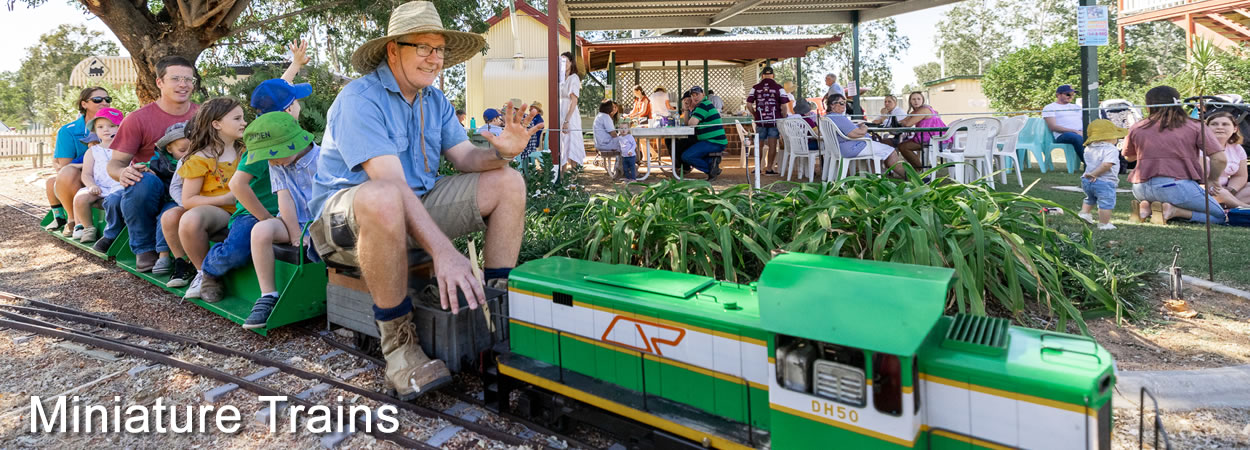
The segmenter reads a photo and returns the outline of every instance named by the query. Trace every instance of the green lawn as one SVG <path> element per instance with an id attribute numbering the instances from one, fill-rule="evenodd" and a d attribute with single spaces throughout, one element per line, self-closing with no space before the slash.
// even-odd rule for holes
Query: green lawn
<path id="1" fill-rule="evenodd" d="M 1112 222 L 1118 229 L 1107 231 L 1092 230 L 1100 255 L 1112 261 L 1117 261 L 1132 269 L 1156 271 L 1169 267 L 1173 258 L 1173 246 L 1180 245 L 1181 251 L 1178 263 L 1185 274 L 1206 279 L 1208 272 L 1208 264 L 1205 225 L 1174 221 L 1165 226 L 1129 223 L 1129 216 L 1134 199 L 1130 192 L 1118 193 Z M 1250 287 L 1250 228 L 1213 225 L 1211 231 L 1215 281 L 1242 288 Z M 1068 174 L 1061 163 L 1056 163 L 1057 170 L 1042 174 L 1036 168 L 1024 170 L 1024 187 L 1041 178 L 1028 194 L 1058 203 L 1072 215 L 1053 216 L 1057 227 L 1062 230 L 1076 232 L 1083 222 L 1074 215 L 1080 211 L 1084 193 L 1054 190 L 1054 186 L 1080 186 L 1079 173 Z M 1014 174 L 1008 174 L 1009 185 L 998 184 L 999 189 L 1020 192 L 1023 188 L 1017 185 Z M 1132 188 L 1123 174 L 1118 188 L 1127 190 Z"/>

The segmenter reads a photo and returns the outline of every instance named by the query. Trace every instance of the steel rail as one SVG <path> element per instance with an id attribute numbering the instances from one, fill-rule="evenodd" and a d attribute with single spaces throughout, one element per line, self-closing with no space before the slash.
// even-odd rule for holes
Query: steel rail
<path id="1" fill-rule="evenodd" d="M 163 340 L 198 346 L 208 351 L 224 355 L 240 357 L 261 365 L 277 368 L 281 371 L 300 378 L 316 380 L 329 384 L 337 388 L 383 403 L 392 405 L 426 418 L 442 419 L 488 438 L 512 445 L 518 446 L 528 444 L 527 440 L 487 426 L 429 408 L 401 401 L 388 395 L 355 386 L 329 376 L 303 370 L 257 354 L 236 350 L 213 343 L 149 328 L 108 319 L 89 317 L 72 308 L 62 307 L 58 308 L 77 312 L 64 312 L 12 305 L 0 305 L 3 308 L 49 316 L 72 322 L 109 328 Z"/>
<path id="2" fill-rule="evenodd" d="M 101 339 L 73 329 L 57 329 L 9 319 L 0 319 L 0 326 L 67 340 L 120 352 L 154 362 L 184 370 L 225 383 L 232 383 L 254 393 L 265 396 L 284 396 L 291 402 L 310 408 L 318 405 L 292 396 L 288 396 L 274 389 L 216 369 L 199 365 L 171 356 L 165 355 L 141 346 L 125 345 L 106 339 Z M 409 438 L 398 432 L 387 433 L 374 426 L 362 427 L 364 423 L 363 419 L 353 423 L 359 429 L 367 429 L 366 433 L 380 439 L 392 441 L 404 447 L 431 450 L 436 448 L 425 443 Z"/>

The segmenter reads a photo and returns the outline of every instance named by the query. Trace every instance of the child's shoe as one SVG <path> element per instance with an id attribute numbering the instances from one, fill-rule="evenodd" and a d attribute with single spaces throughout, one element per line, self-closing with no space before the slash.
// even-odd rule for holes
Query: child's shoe
<path id="1" fill-rule="evenodd" d="M 178 288 L 187 286 L 196 272 L 193 265 L 189 262 L 182 259 L 174 259 L 172 265 L 172 274 L 170 278 L 166 283 L 166 287 L 173 288 Z"/>
<path id="2" fill-rule="evenodd" d="M 195 299 L 200 299 L 202 278 L 198 272 L 192 269 L 192 273 L 195 275 L 184 295 L 184 300 Z"/>
<path id="3" fill-rule="evenodd" d="M 81 242 L 84 232 L 86 228 L 83 224 L 76 224 L 72 232 L 72 239 Z"/>
<path id="4" fill-rule="evenodd" d="M 1087 222 L 1087 223 L 1094 224 L 1095 222 L 1094 218 L 1091 213 L 1083 212 L 1079 213 L 1078 212 L 1078 217 L 1083 220 Z"/>
<path id="5" fill-rule="evenodd" d="M 153 275 L 163 275 L 172 273 L 172 270 L 176 259 L 171 256 L 167 255 L 157 259 L 151 269 Z"/>
<path id="6" fill-rule="evenodd" d="M 273 309 L 278 301 L 278 297 L 271 295 L 264 295 L 257 300 L 249 315 L 242 326 L 245 329 L 252 329 L 265 327 L 268 319 Z"/>
<path id="7" fill-rule="evenodd" d="M 82 233 L 79 239 L 81 243 L 88 243 L 97 241 L 98 237 L 98 232 L 97 228 L 93 227 L 87 227 Z"/>
<path id="8" fill-rule="evenodd" d="M 62 237 L 72 237 L 76 223 L 71 221 L 67 222 L 61 233 Z"/>
<path id="9" fill-rule="evenodd" d="M 1117 227 L 1110 223 L 1103 223 L 1105 224 L 1100 224 L 1098 227 L 1099 230 L 1115 230 Z"/>

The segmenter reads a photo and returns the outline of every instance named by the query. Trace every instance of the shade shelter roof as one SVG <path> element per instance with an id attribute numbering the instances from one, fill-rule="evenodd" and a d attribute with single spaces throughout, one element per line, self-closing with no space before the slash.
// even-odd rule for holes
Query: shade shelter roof
<path id="1" fill-rule="evenodd" d="M 864 22 L 956 2 L 959 0 L 661 0 L 560 0 L 561 19 L 575 19 L 577 30 L 609 30 L 634 29 L 731 27 L 736 26 L 770 26 Z"/>
<path id="2" fill-rule="evenodd" d="M 761 59 L 775 59 L 807 56 L 808 52 L 840 41 L 842 37 L 831 35 L 785 35 L 760 34 L 756 35 L 662 36 L 622 39 L 589 43 L 585 45 L 583 51 L 586 56 L 590 71 L 601 70 L 608 66 L 610 54 L 615 52 L 615 64 L 628 64 L 636 62 L 665 61 L 720 60 L 742 65 Z"/>

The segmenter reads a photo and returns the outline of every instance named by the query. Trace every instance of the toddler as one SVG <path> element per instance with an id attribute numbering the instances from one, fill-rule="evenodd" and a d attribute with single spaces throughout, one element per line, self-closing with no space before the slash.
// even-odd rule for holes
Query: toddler
<path id="1" fill-rule="evenodd" d="M 122 112 L 114 108 L 101 108 L 88 124 L 89 129 L 98 137 L 99 143 L 91 147 L 85 155 L 81 177 L 84 187 L 78 190 L 73 200 L 74 216 L 80 220 L 74 228 L 72 238 L 84 243 L 95 242 L 100 235 L 92 219 L 92 203 L 104 197 L 105 216 L 107 225 L 104 234 L 109 246 L 120 232 L 123 225 L 120 211 L 121 185 L 107 174 L 107 165 L 113 155 L 109 148 L 124 116 Z"/>
<path id="2" fill-rule="evenodd" d="M 1088 136 L 1085 142 L 1084 157 L 1086 168 L 1081 180 L 1082 188 L 1086 195 L 1078 217 L 1092 224 L 1094 220 L 1091 212 L 1094 206 L 1098 206 L 1098 230 L 1112 230 L 1117 228 L 1110 223 L 1111 211 L 1115 208 L 1120 160 L 1120 151 L 1116 145 L 1119 140 L 1127 135 L 1127 130 L 1116 126 L 1108 120 L 1101 119 L 1091 122 L 1088 128 Z"/>

